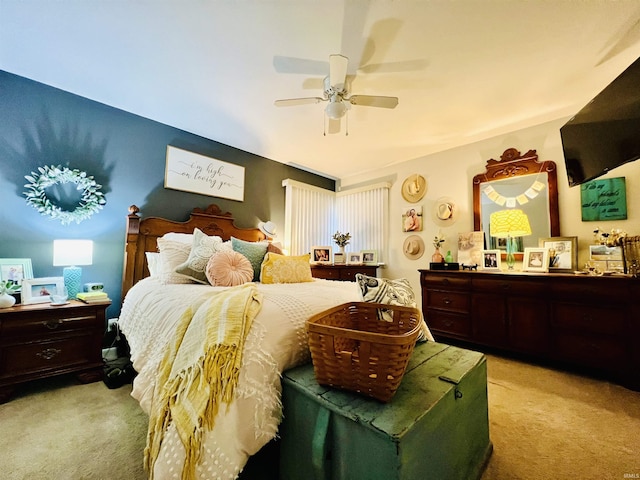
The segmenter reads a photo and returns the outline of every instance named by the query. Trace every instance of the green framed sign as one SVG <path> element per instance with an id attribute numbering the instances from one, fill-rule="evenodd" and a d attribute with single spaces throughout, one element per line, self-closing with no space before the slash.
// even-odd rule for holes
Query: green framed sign
<path id="1" fill-rule="evenodd" d="M 620 220 L 627 219 L 626 188 L 625 177 L 614 178 L 601 180 L 595 180 L 581 184 L 581 197 L 582 221 L 597 221 Z"/>

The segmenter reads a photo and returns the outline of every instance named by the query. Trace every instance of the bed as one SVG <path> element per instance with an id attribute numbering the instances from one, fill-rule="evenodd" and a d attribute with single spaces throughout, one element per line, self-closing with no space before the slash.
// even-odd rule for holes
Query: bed
<path id="1" fill-rule="evenodd" d="M 133 365 L 138 374 L 134 381 L 132 395 L 151 417 L 145 461 L 151 479 L 212 478 L 223 480 L 237 478 L 249 458 L 276 437 L 282 416 L 280 375 L 283 371 L 310 361 L 307 343 L 306 321 L 310 316 L 341 303 L 362 300 L 361 290 L 355 282 L 341 282 L 303 277 L 305 281 L 290 283 L 266 283 L 255 281 L 231 287 L 167 280 L 167 270 L 154 265 L 159 245 L 161 254 L 169 237 L 175 242 L 182 241 L 185 245 L 182 255 L 195 251 L 195 235 L 217 237 L 228 246 L 229 241 L 264 246 L 266 237 L 258 228 L 236 228 L 232 215 L 211 204 L 207 209 L 194 209 L 187 221 L 178 222 L 155 217 L 142 218 L 137 207 L 131 206 L 127 221 L 122 291 L 123 301 L 119 324 L 129 343 Z M 240 362 L 231 397 L 227 396 L 227 383 L 215 378 L 208 387 L 202 366 L 186 369 L 181 367 L 193 365 L 188 359 L 203 353 L 202 349 L 180 354 L 179 344 L 193 343 L 203 334 L 203 311 L 212 312 L 225 296 L 240 289 L 250 294 L 236 293 L 243 298 L 244 312 L 254 312 L 241 342 Z M 206 388 L 205 401 L 209 403 L 205 413 L 196 415 L 191 411 L 193 404 L 200 405 L 203 400 L 190 398 L 189 394 L 199 395 Z M 175 381 L 182 382 L 180 389 L 174 388 Z M 310 272 L 307 256 L 306 269 Z M 209 344 L 204 351 L 211 351 Z M 272 258 L 281 258 L 273 253 Z"/>

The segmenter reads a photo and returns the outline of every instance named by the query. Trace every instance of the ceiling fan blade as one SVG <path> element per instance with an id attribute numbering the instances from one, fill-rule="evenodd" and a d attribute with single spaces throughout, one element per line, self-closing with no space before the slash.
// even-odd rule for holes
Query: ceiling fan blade
<path id="1" fill-rule="evenodd" d="M 329 63 L 330 71 L 329 69 L 330 86 L 339 91 L 344 89 L 347 71 L 348 62 L 348 58 L 342 55 L 334 54 L 329 56 L 330 60 Z"/>
<path id="2" fill-rule="evenodd" d="M 293 106 L 307 104 L 313 104 L 318 103 L 326 100 L 321 97 L 306 97 L 304 98 L 299 98 L 276 100 L 273 105 L 280 107 L 285 106 Z"/>
<path id="3" fill-rule="evenodd" d="M 398 97 L 380 96 L 358 95 L 352 95 L 348 100 L 352 105 L 367 106 L 386 108 L 395 108 L 398 104 Z"/>

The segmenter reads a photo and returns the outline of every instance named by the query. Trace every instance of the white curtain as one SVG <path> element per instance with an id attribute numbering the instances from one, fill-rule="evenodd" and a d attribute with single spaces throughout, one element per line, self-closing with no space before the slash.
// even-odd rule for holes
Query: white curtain
<path id="1" fill-rule="evenodd" d="M 337 193 L 292 180 L 288 178 L 282 182 L 285 189 L 285 215 L 284 246 L 292 256 L 310 252 L 311 247 L 329 245 L 337 249 L 332 238 L 336 231 L 343 233 L 350 232 L 352 239 L 345 249 L 350 252 L 358 252 L 364 250 L 377 250 L 379 262 L 384 262 L 387 255 L 386 241 L 388 229 L 388 197 L 390 185 L 385 183 L 349 190 Z"/>
<path id="2" fill-rule="evenodd" d="M 331 246 L 334 224 L 335 192 L 305 184 L 287 178 L 282 184 L 285 188 L 285 213 L 284 248 L 292 255 L 299 255 L 310 252 L 313 246 Z"/>

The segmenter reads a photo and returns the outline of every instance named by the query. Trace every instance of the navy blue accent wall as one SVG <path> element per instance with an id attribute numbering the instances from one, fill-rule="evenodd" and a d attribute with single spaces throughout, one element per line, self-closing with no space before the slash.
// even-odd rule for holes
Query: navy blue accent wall
<path id="1" fill-rule="evenodd" d="M 160 216 L 184 222 L 194 207 L 205 207 L 212 203 L 233 214 L 239 227 L 256 227 L 259 221 L 272 220 L 284 231 L 284 189 L 281 184 L 283 179 L 289 178 L 335 191 L 335 181 L 301 170 L 57 89 L 4 71 L 0 71 L 0 258 L 31 258 L 35 277 L 62 276 L 62 268 L 52 266 L 53 240 L 61 238 L 85 238 L 94 240 L 94 265 L 83 267 L 83 282 L 102 282 L 114 303 L 107 312 L 110 317 L 119 315 L 126 215 L 131 204 L 140 207 L 142 216 Z M 24 176 L 44 165 L 60 165 L 79 169 L 94 177 L 103 187 L 107 202 L 103 210 L 81 223 L 64 226 L 58 221 L 41 215 L 24 201 Z M 167 144 L 245 167 L 245 197 L 243 202 L 172 190 L 164 188 L 165 159 Z M 61 191 L 65 198 L 73 193 Z"/>

